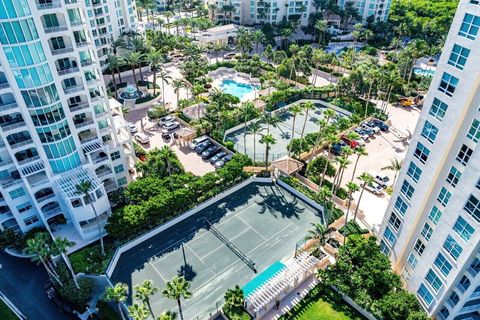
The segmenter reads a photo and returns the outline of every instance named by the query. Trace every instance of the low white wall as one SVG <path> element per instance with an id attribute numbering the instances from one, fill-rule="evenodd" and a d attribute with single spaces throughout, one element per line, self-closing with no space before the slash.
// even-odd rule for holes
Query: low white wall
<path id="1" fill-rule="evenodd" d="M 348 296 L 340 292 L 336 287 L 332 286 L 331 287 L 333 290 L 341 295 L 343 300 L 349 305 L 362 315 L 369 320 L 379 320 L 369 312 L 361 307 Z"/>

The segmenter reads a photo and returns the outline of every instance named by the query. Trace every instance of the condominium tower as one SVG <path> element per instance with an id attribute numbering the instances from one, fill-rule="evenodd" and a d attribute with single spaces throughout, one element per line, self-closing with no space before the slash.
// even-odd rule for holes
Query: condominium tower
<path id="1" fill-rule="evenodd" d="M 79 242 L 98 237 L 98 224 L 104 225 L 111 210 L 108 195 L 129 182 L 128 167 L 133 161 L 134 153 L 127 124 L 122 117 L 113 115 L 102 77 L 99 56 L 103 49 L 103 40 L 110 41 L 112 30 L 123 28 L 109 6 L 97 2 L 74 0 L 1 0 L 0 6 L 0 230 L 11 229 L 25 232 L 34 227 L 40 226 L 49 227 L 53 232 Z M 89 181 L 91 185 L 91 201 L 87 200 L 76 192 L 76 185 L 83 181 Z M 115 6 L 124 1 L 107 1 Z"/>
<path id="2" fill-rule="evenodd" d="M 373 15 L 374 21 L 387 21 L 389 13 L 392 0 L 338 0 L 337 5 L 343 8 L 347 2 L 353 2 L 354 5 L 362 19 L 365 20 Z"/>
<path id="3" fill-rule="evenodd" d="M 480 150 L 477 146 L 480 139 L 480 0 L 460 0 L 457 11 L 452 24 L 435 74 L 432 80 L 422 112 L 383 222 L 379 232 L 380 247 L 391 258 L 394 270 L 401 275 L 407 289 L 415 293 L 428 314 L 442 320 L 479 319 L 480 297 Z"/>

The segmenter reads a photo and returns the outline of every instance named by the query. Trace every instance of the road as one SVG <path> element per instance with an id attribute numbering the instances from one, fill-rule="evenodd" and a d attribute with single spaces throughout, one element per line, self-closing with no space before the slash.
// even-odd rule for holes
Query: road
<path id="1" fill-rule="evenodd" d="M 43 269 L 26 259 L 15 258 L 3 252 L 0 252 L 0 289 L 10 300 L 28 319 L 43 320 L 62 320 L 73 319 L 65 314 L 60 310 L 48 299 L 44 292 L 44 285 L 48 278 L 46 273 Z"/>

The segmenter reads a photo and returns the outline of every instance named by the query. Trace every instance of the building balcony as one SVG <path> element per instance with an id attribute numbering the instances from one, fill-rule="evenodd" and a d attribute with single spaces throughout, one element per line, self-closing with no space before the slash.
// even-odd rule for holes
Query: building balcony
<path id="1" fill-rule="evenodd" d="M 46 174 L 42 172 L 43 173 L 38 173 L 31 176 L 27 178 L 27 180 L 29 184 L 32 189 L 41 187 L 45 187 L 49 182 L 49 180 Z"/>
<path id="2" fill-rule="evenodd" d="M 97 164 L 102 162 L 105 161 L 109 160 L 109 157 L 107 155 L 101 156 L 93 156 L 93 154 L 91 158 L 93 163 L 93 164 Z"/>
<path id="3" fill-rule="evenodd" d="M 470 265 L 467 269 L 468 272 L 474 279 L 478 273 L 478 270 L 477 272 L 474 268 L 473 269 Z"/>
<path id="4" fill-rule="evenodd" d="M 79 41 L 81 42 L 76 42 L 77 49 L 78 48 L 80 48 L 85 47 L 91 45 L 89 44 L 92 44 L 87 41 Z"/>
<path id="5" fill-rule="evenodd" d="M 14 129 L 20 128 L 26 125 L 27 124 L 23 121 L 25 120 L 20 120 L 22 121 L 13 122 L 9 122 L 4 125 L 1 125 L 1 127 L 4 132 L 10 131 Z"/>
<path id="6" fill-rule="evenodd" d="M 20 170 L 24 176 L 32 175 L 45 169 L 45 166 L 42 160 L 41 159 L 21 166 Z"/>
<path id="7" fill-rule="evenodd" d="M 18 165 L 20 166 L 31 163 L 35 161 L 40 160 L 40 156 L 36 155 L 38 156 L 35 156 L 27 158 L 20 160 L 18 160 Z"/>
<path id="8" fill-rule="evenodd" d="M 64 0 L 64 2 L 66 5 L 73 4 L 77 4 L 77 0 Z"/>
<path id="9" fill-rule="evenodd" d="M 90 79 L 86 80 L 87 85 L 90 86 L 94 86 L 92 85 L 97 86 L 98 84 L 98 80 L 96 79 Z"/>
<path id="10" fill-rule="evenodd" d="M 2 222 L 13 217 L 13 215 L 11 211 L 10 210 L 6 212 L 0 214 L 0 222 Z"/>
<path id="11" fill-rule="evenodd" d="M 56 49 L 52 49 L 51 51 L 52 55 L 58 55 L 72 52 L 74 51 L 73 47 L 70 46 L 68 47 Z"/>
<path id="12" fill-rule="evenodd" d="M 109 168 L 105 169 L 104 169 L 97 172 L 96 170 L 97 177 L 99 178 L 99 179 L 111 174 L 113 174 L 113 171 Z"/>
<path id="13" fill-rule="evenodd" d="M 92 103 L 99 102 L 104 100 L 104 97 L 102 96 L 94 96 L 96 97 L 91 97 L 91 101 Z"/>
<path id="14" fill-rule="evenodd" d="M 80 137 L 80 141 L 82 145 L 89 143 L 93 141 L 98 140 L 98 136 L 95 134 L 91 135 L 89 135 L 84 137 Z"/>
<path id="15" fill-rule="evenodd" d="M 91 119 L 82 119 L 82 121 L 77 121 L 75 124 L 75 126 L 77 129 L 89 126 L 94 124 L 94 121 Z"/>
<path id="16" fill-rule="evenodd" d="M 49 218 L 57 214 L 62 213 L 62 209 L 58 206 L 55 207 L 50 209 L 43 212 L 41 213 L 43 213 L 45 217 Z"/>
<path id="17" fill-rule="evenodd" d="M 83 91 L 84 90 L 84 86 L 82 85 L 78 85 L 69 87 L 63 89 L 65 94 L 71 94 Z"/>
<path id="18" fill-rule="evenodd" d="M 5 166 L 9 165 L 13 163 L 13 160 L 10 158 L 6 158 L 8 159 L 4 159 L 0 160 L 0 168 L 4 167 Z"/>
<path id="19" fill-rule="evenodd" d="M 58 25 L 60 26 L 46 27 L 44 29 L 45 33 L 49 34 L 50 33 L 66 31 L 68 30 L 68 26 L 66 25 Z"/>
<path id="20" fill-rule="evenodd" d="M 87 60 L 82 60 L 80 63 L 82 67 L 84 67 L 89 66 L 93 64 L 93 60 L 91 59 L 85 59 Z"/>
<path id="21" fill-rule="evenodd" d="M 0 89 L 2 89 L 9 88 L 10 86 L 8 82 L 3 82 L 1 83 L 0 84 Z"/>
<path id="22" fill-rule="evenodd" d="M 9 146 L 13 149 L 17 149 L 19 148 L 33 143 L 33 140 L 30 138 L 20 141 L 17 141 Z"/>
<path id="23" fill-rule="evenodd" d="M 69 67 L 71 68 L 62 69 L 57 71 L 59 76 L 61 76 L 77 72 L 79 71 L 79 68 L 77 67 Z"/>
<path id="24" fill-rule="evenodd" d="M 58 0 L 48 1 L 42 2 L 44 3 L 39 3 L 38 0 L 36 1 L 37 9 L 40 10 L 44 10 L 48 9 L 59 8 L 61 7 L 61 2 Z"/>
<path id="25" fill-rule="evenodd" d="M 0 105 L 0 112 L 11 110 L 15 108 L 18 108 L 18 104 L 15 102 L 9 102 L 11 103 L 1 104 Z"/>
<path id="26" fill-rule="evenodd" d="M 22 179 L 6 179 L 4 180 L 0 180 L 0 185 L 5 189 L 13 187 L 18 185 L 24 182 L 23 181 Z"/>
<path id="27" fill-rule="evenodd" d="M 55 197 L 55 195 L 56 194 L 53 193 L 37 198 L 36 199 L 38 203 L 41 203 L 49 199 L 51 199 Z"/>
<path id="28" fill-rule="evenodd" d="M 72 27 L 81 26 L 85 24 L 85 21 L 81 20 L 73 20 L 75 21 L 70 21 L 70 23 Z"/>
<path id="29" fill-rule="evenodd" d="M 463 287 L 463 284 L 462 286 L 459 282 L 456 286 L 456 287 L 460 292 L 462 295 L 467 289 Z"/>
<path id="30" fill-rule="evenodd" d="M 473 305 L 461 308 L 459 312 L 462 313 L 472 312 L 472 311 L 474 312 L 480 310 L 480 304 L 475 304 L 477 305 Z"/>
<path id="31" fill-rule="evenodd" d="M 69 107 L 71 113 L 76 112 L 85 109 L 89 107 L 89 104 L 86 102 L 82 102 L 74 105 L 70 105 Z"/>
<path id="32" fill-rule="evenodd" d="M 117 188 L 116 184 L 114 183 L 104 183 L 105 192 L 108 193 L 109 193 L 116 190 Z"/>

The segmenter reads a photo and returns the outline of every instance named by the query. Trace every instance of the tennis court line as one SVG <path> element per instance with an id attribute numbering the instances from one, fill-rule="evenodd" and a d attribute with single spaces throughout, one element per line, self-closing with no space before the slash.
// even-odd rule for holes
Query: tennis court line
<path id="1" fill-rule="evenodd" d="M 224 246 L 228 248 L 224 243 L 217 239 L 219 241 L 223 244 L 222 245 L 211 251 L 203 257 L 203 258 L 207 257 L 222 247 L 224 247 Z M 245 230 L 228 240 L 231 241 L 235 239 L 249 230 L 251 228 L 246 228 Z M 237 261 L 241 261 L 240 259 Z"/>
<path id="2" fill-rule="evenodd" d="M 200 262 L 204 264 L 209 270 L 212 274 L 216 276 L 218 274 L 216 273 L 215 273 L 203 259 L 199 256 L 198 255 L 188 244 L 185 244 L 185 245 L 193 254 L 194 255 L 198 258 Z"/>
<path id="3" fill-rule="evenodd" d="M 248 223 L 245 221 L 239 216 L 237 216 L 240 221 L 241 221 L 251 229 L 265 241 L 268 240 L 264 237 L 258 232 Z"/>
<path id="4" fill-rule="evenodd" d="M 150 261 L 149 263 L 150 265 L 154 270 L 160 277 L 163 281 L 165 283 L 167 282 L 163 276 L 161 274 Z"/>

